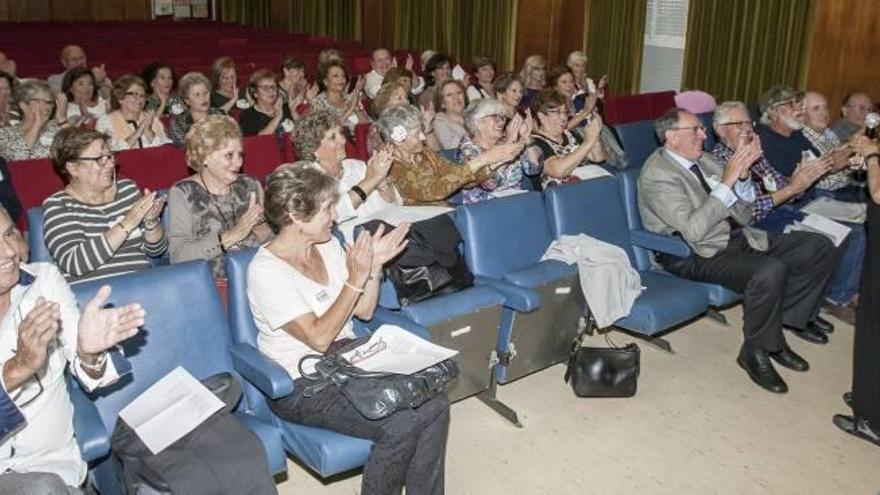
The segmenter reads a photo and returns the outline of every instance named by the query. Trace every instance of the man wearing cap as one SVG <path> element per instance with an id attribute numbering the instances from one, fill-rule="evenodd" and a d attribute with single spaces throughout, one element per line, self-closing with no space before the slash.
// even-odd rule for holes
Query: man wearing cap
<path id="1" fill-rule="evenodd" d="M 765 156 L 778 172 L 791 177 L 803 157 L 803 153 L 808 151 L 817 157 L 821 154 L 804 136 L 801 130 L 802 104 L 803 92 L 796 92 L 787 86 L 777 85 L 765 92 L 759 99 L 759 105 L 761 113 L 761 125 L 757 125 L 756 132 L 760 137 Z"/>
<path id="2" fill-rule="evenodd" d="M 834 122 L 831 129 L 841 141 L 847 141 L 855 135 L 863 133 L 865 128 L 865 117 L 873 108 L 873 104 L 870 98 L 863 93 L 852 93 L 845 98 L 843 106 L 841 110 L 841 118 Z"/>
<path id="3" fill-rule="evenodd" d="M 655 132 L 663 146 L 653 153 L 642 168 L 638 181 L 638 206 L 645 228 L 656 233 L 681 236 L 694 253 L 685 258 L 659 253 L 657 260 L 670 272 L 684 278 L 723 285 L 744 295 L 744 340 L 737 361 L 755 383 L 770 392 L 783 393 L 789 389 L 774 367 L 772 361 L 796 371 L 807 371 L 809 364 L 788 347 L 782 331 L 784 326 L 800 336 L 822 334 L 816 327 L 816 319 L 823 292 L 834 266 L 833 244 L 823 236 L 802 232 L 783 234 L 769 233 L 749 225 L 755 196 L 750 169 L 761 155 L 760 140 L 738 142 L 734 154 L 723 167 L 710 155 L 701 151 L 706 131 L 695 115 L 675 107 L 655 121 Z"/>

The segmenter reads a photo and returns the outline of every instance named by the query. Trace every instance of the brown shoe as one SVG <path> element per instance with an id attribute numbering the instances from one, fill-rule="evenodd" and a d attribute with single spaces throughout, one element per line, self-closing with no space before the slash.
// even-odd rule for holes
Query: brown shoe
<path id="1" fill-rule="evenodd" d="M 838 305 L 827 301 L 822 304 L 822 310 L 826 313 L 849 325 L 855 325 L 856 316 L 855 307 L 851 304 L 844 304 Z"/>

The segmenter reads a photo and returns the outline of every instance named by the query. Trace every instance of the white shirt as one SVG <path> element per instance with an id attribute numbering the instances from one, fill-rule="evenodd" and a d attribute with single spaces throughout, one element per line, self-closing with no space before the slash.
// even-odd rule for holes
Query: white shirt
<path id="1" fill-rule="evenodd" d="M 732 190 L 717 177 L 708 175 L 701 167 L 700 169 L 702 174 L 708 185 L 712 188 L 711 195 L 717 198 L 728 208 L 732 207 L 739 199 L 752 204 L 756 199 L 751 176 L 744 180 L 738 180 Z M 690 174 L 697 178 L 689 168 L 696 163 L 668 149 L 663 150 L 677 163 Z"/>
<path id="2" fill-rule="evenodd" d="M 323 285 L 307 277 L 263 247 L 259 248 L 248 268 L 247 275 L 247 297 L 258 329 L 257 344 L 259 350 L 284 367 L 294 379 L 301 377 L 297 366 L 304 355 L 319 353 L 286 331 L 283 325 L 301 316 L 312 313 L 318 318 L 326 313 L 339 296 L 348 277 L 345 252 L 334 236 L 330 241 L 315 246 L 324 263 L 328 277 L 328 283 Z M 354 337 L 351 319 L 343 327 L 335 339 Z M 305 363 L 304 370 L 308 373 L 313 372 L 315 362 Z"/>
<path id="3" fill-rule="evenodd" d="M 96 119 L 98 119 L 107 115 L 107 102 L 100 96 L 97 97 L 97 102 L 94 106 L 86 108 L 88 114 Z M 70 101 L 67 108 L 67 116 L 68 120 L 76 119 L 82 116 L 80 106 Z"/>
<path id="4" fill-rule="evenodd" d="M 56 339 L 50 344 L 49 353 L 44 369 L 17 389 L 7 392 L 15 401 L 27 421 L 26 426 L 0 444 L 0 474 L 10 470 L 21 473 L 44 472 L 58 474 L 68 486 L 78 486 L 84 481 L 87 468 L 74 438 L 73 421 L 73 407 L 68 394 L 64 371 L 70 362 L 70 369 L 88 391 L 115 382 L 119 375 L 110 358 L 101 379 L 93 379 L 81 370 L 77 350 L 77 328 L 80 315 L 73 293 L 56 266 L 48 263 L 22 264 L 21 269 L 35 277 L 29 285 L 19 284 L 12 288 L 10 307 L 0 323 L 0 367 L 15 355 L 20 321 L 30 312 L 39 296 L 59 304 L 61 311 L 61 328 Z M 39 394 L 38 376 L 44 390 Z"/>
<path id="5" fill-rule="evenodd" d="M 371 99 L 375 98 L 378 91 L 381 87 L 384 76 L 373 70 L 366 74 L 365 81 L 364 90 L 367 96 Z"/>

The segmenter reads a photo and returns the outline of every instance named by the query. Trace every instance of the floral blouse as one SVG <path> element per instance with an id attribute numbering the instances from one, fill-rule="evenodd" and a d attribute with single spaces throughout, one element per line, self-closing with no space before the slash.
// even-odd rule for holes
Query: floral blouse
<path id="1" fill-rule="evenodd" d="M 465 204 L 473 203 L 497 197 L 505 192 L 522 191 L 522 181 L 524 176 L 538 176 L 542 170 L 541 164 L 532 160 L 527 152 L 522 152 L 515 160 L 506 164 L 492 172 L 490 177 L 475 187 L 463 190 L 463 200 Z M 464 163 L 480 155 L 486 150 L 466 138 L 459 147 L 455 158 Z"/>

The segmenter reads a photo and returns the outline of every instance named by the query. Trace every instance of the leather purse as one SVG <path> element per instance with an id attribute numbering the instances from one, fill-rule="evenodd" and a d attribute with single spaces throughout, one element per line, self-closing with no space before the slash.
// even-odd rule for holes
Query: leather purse
<path id="1" fill-rule="evenodd" d="M 342 354 L 358 347 L 368 341 L 369 335 L 355 340 L 337 351 L 330 351 L 324 354 L 312 354 L 304 356 L 299 363 L 299 370 L 302 377 L 313 383 L 303 390 L 303 396 L 310 397 L 329 386 L 336 386 L 357 411 L 367 419 L 374 420 L 385 418 L 399 410 L 416 408 L 445 391 L 448 386 L 459 374 L 458 366 L 452 359 L 448 359 L 411 375 L 365 371 L 346 360 Z M 303 364 L 310 360 L 316 360 L 314 373 L 305 373 Z"/>
<path id="2" fill-rule="evenodd" d="M 564 376 L 565 382 L 570 383 L 575 395 L 579 397 L 617 398 L 634 396 L 637 390 L 637 383 L 640 370 L 640 348 L 634 342 L 622 347 L 616 347 L 606 334 L 606 339 L 610 347 L 592 347 L 582 346 L 583 334 L 576 340 L 569 358 L 567 369 Z"/>

